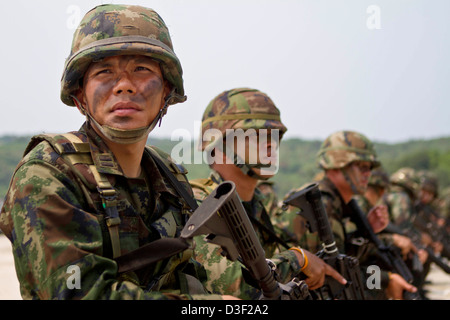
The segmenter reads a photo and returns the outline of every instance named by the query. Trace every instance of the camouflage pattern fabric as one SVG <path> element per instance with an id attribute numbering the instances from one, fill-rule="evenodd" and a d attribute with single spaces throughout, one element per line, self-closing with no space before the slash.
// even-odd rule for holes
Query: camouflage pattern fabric
<path id="1" fill-rule="evenodd" d="M 317 232 L 311 233 L 307 227 L 307 220 L 298 214 L 299 209 L 293 206 L 288 206 L 286 207 L 282 207 L 276 211 L 274 218 L 274 223 L 282 232 L 285 237 L 285 241 L 289 243 L 293 246 L 299 246 L 313 253 L 315 253 L 322 249 L 321 243 L 319 238 Z M 283 197 L 283 201 L 293 194 L 303 189 L 310 183 L 308 183 L 300 187 L 291 190 Z"/>
<path id="2" fill-rule="evenodd" d="M 208 105 L 203 114 L 201 131 L 202 137 L 206 130 L 211 129 L 216 129 L 220 131 L 225 138 L 228 129 L 240 129 L 245 130 L 252 129 L 256 130 L 263 129 L 278 129 L 280 140 L 287 129 L 280 120 L 280 112 L 271 99 L 264 93 L 258 90 L 249 88 L 238 88 L 225 91 L 214 98 Z M 202 142 L 201 151 L 211 147 L 215 143 L 200 138 Z"/>
<path id="3" fill-rule="evenodd" d="M 417 199 L 420 183 L 419 177 L 413 168 L 405 167 L 399 169 L 390 176 L 390 185 L 396 186 L 394 190 L 401 190 L 404 192 L 408 193 L 408 195 L 411 199 L 411 201 L 415 201 Z"/>
<path id="4" fill-rule="evenodd" d="M 334 184 L 327 178 L 323 178 L 319 183 L 319 190 L 321 191 L 323 204 L 328 215 L 331 228 L 332 229 L 339 252 L 348 253 L 348 249 L 347 246 L 350 241 L 350 233 L 356 229 L 353 223 L 344 214 L 343 208 L 345 204 Z"/>
<path id="5" fill-rule="evenodd" d="M 439 196 L 436 202 L 436 205 L 439 211 L 443 217 L 449 221 L 450 221 L 450 187 L 448 187 L 441 191 Z"/>
<path id="6" fill-rule="evenodd" d="M 343 210 L 344 202 L 335 186 L 327 177 L 319 182 L 319 188 L 322 194 L 322 199 L 327 213 L 329 217 L 330 223 L 339 252 L 358 258 L 364 285 L 365 284 L 367 275 L 366 271 L 368 266 L 377 263 L 376 249 L 372 243 L 368 243 L 367 240 L 360 238 L 355 224 L 345 215 Z M 365 285 L 366 299 L 379 299 L 384 297 L 383 289 L 387 288 L 389 280 L 388 271 L 381 269 L 381 280 L 380 284 L 382 290 L 368 289 Z"/>
<path id="7" fill-rule="evenodd" d="M 275 186 L 273 181 L 261 180 L 258 183 L 257 187 L 263 198 L 262 202 L 264 206 L 267 213 L 269 214 L 271 222 L 277 235 L 284 241 L 292 246 L 299 245 L 295 234 L 291 228 L 291 224 L 286 220 L 286 216 L 279 202 Z"/>
<path id="8" fill-rule="evenodd" d="M 85 15 L 74 35 L 71 52 L 66 61 L 61 82 L 61 99 L 66 105 L 75 106 L 71 97 L 79 88 L 79 84 L 91 62 L 111 56 L 124 55 L 143 55 L 148 56 L 160 62 L 160 66 L 164 77 L 176 90 L 170 104 L 185 101 L 181 66 L 179 60 L 173 50 L 170 34 L 164 21 L 154 10 L 138 6 L 108 4 L 95 7 Z"/>
<path id="9" fill-rule="evenodd" d="M 371 175 L 369 179 L 368 185 L 371 186 L 386 189 L 389 187 L 389 177 L 387 173 L 384 168 L 380 166 L 380 167 L 376 168 L 371 171 Z"/>
<path id="10" fill-rule="evenodd" d="M 110 238 L 105 221 L 105 214 L 92 172 L 85 163 L 71 164 L 46 141 L 38 142 L 16 167 L 0 216 L 0 227 L 11 242 L 22 298 L 27 299 L 164 299 L 220 298 L 213 295 L 184 295 L 179 280 L 185 272 L 193 276 L 199 276 L 204 271 L 191 257 L 192 252 L 188 250 L 139 272 L 123 275 L 117 274 L 117 264 L 112 258 Z M 99 171 L 105 175 L 118 193 L 117 206 L 121 222 L 119 228 L 122 255 L 161 237 L 178 237 L 184 224 L 183 208 L 178 195 L 150 158 L 145 153 L 142 161 L 143 175 L 135 179 L 126 178 L 113 155 L 95 132 L 84 124 L 79 132 L 73 132 L 84 142 L 89 142 L 93 162 Z M 80 288 L 71 289 L 66 285 L 70 274 L 67 269 L 74 266 L 79 268 L 81 274 Z M 57 135 L 54 139 L 69 152 L 72 145 L 62 136 Z M 193 193 L 186 180 L 183 184 L 189 193 Z"/>
<path id="11" fill-rule="evenodd" d="M 244 299 L 257 299 L 261 293 L 243 280 L 242 269 L 243 265 L 239 262 L 233 262 L 224 257 L 220 254 L 221 250 L 217 245 L 207 243 L 204 239 L 204 236 L 199 236 L 194 238 L 196 245 L 194 251 L 195 258 L 199 263 L 205 267 L 208 278 L 206 285 L 207 289 L 213 293 L 224 294 L 229 294 Z M 256 231 L 266 252 L 266 257 L 271 259 L 277 266 L 279 275 L 279 281 L 283 283 L 288 282 L 300 272 L 300 266 L 294 252 L 289 250 L 286 250 L 276 254 L 274 253 L 280 251 L 275 243 L 268 238 L 264 231 L 254 225 Z M 213 172 L 208 179 L 190 180 L 196 198 L 200 204 L 223 180 L 217 172 Z M 260 222 L 269 227 L 263 218 L 264 198 L 257 188 L 254 197 L 251 203 L 253 210 L 249 208 L 248 204 L 244 203 L 247 212 Z"/>
<path id="12" fill-rule="evenodd" d="M 377 159 L 376 153 L 372 143 L 367 137 L 359 133 L 351 131 L 341 131 L 334 133 L 325 139 L 321 146 L 317 156 L 317 162 L 319 167 L 323 169 L 335 169 L 342 168 L 354 161 L 365 161 L 372 162 L 373 167 L 378 167 L 380 163 Z"/>
<path id="13" fill-rule="evenodd" d="M 405 191 L 403 187 L 394 185 L 392 185 L 386 193 L 385 193 L 379 203 L 386 205 L 388 208 L 390 221 L 394 224 L 402 229 L 406 229 L 412 227 L 411 219 L 414 213 L 414 205 L 413 201 L 407 191 Z"/>

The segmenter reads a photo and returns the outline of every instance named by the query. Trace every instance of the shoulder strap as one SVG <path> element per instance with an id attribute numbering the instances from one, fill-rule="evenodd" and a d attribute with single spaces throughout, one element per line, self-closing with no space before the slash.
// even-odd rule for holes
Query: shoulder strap
<path id="1" fill-rule="evenodd" d="M 146 149 L 151 157 L 155 162 L 160 170 L 167 176 L 171 184 L 179 195 L 185 200 L 186 204 L 190 207 L 193 212 L 198 206 L 195 200 L 187 191 L 180 182 L 171 171 L 160 156 L 154 149 L 153 147 L 148 147 Z M 181 167 L 183 170 L 184 168 L 175 164 L 176 163 L 172 163 L 172 169 L 174 165 L 179 171 Z M 183 174 L 187 173 L 184 169 L 183 172 L 178 172 Z"/>
<path id="2" fill-rule="evenodd" d="M 121 251 L 120 247 L 119 230 L 120 219 L 117 207 L 117 192 L 110 183 L 106 176 L 99 172 L 93 162 L 89 144 L 81 140 L 78 136 L 73 133 L 66 133 L 62 134 L 42 134 L 33 137 L 25 150 L 24 155 L 31 151 L 37 144 L 44 140 L 51 144 L 54 149 L 75 169 L 75 164 L 87 164 L 93 175 L 97 185 L 97 189 L 103 202 L 103 206 L 107 217 L 106 222 L 111 240 L 112 248 L 114 257 L 118 257 Z"/>

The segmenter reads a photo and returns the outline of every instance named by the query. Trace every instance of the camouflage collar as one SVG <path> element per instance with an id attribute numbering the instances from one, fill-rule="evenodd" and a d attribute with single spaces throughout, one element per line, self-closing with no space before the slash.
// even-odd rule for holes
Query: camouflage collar
<path id="1" fill-rule="evenodd" d="M 94 129 L 85 122 L 79 131 L 85 135 L 90 146 L 91 154 L 94 164 L 99 172 L 102 173 L 118 175 L 124 175 L 119 165 L 117 160 L 112 152 L 108 148 L 100 136 L 96 133 Z"/>
<path id="2" fill-rule="evenodd" d="M 98 171 L 102 173 L 124 176 L 124 174 L 114 154 L 110 151 L 105 143 L 100 136 L 96 133 L 94 129 L 85 122 L 79 131 L 88 138 L 86 142 L 89 142 L 93 161 Z M 159 171 L 154 161 L 144 152 L 142 163 L 145 170 L 145 174 L 151 182 L 151 189 L 157 194 L 170 194 L 175 197 L 177 197 L 176 192 L 169 188 L 167 186 L 163 177 Z"/>

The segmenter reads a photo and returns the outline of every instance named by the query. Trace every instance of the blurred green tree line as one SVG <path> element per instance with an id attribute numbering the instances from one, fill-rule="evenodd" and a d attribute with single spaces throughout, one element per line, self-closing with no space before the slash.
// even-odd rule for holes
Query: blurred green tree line
<path id="1" fill-rule="evenodd" d="M 375 142 L 375 148 L 384 168 L 391 174 L 401 167 L 411 167 L 417 170 L 430 170 L 439 178 L 439 185 L 441 189 L 450 186 L 450 137 L 441 138 L 425 140 L 414 140 L 398 143 L 385 143 Z M 322 142 L 318 140 L 306 140 L 295 138 L 285 139 L 281 144 L 279 170 L 277 174 L 272 180 L 275 184 L 277 194 L 281 198 L 293 188 L 297 188 L 313 180 L 314 176 L 320 172 L 315 163 L 316 155 Z M 30 137 L 26 136 L 1 136 L 0 141 L 0 200 L 4 198 L 13 172 L 22 155 Z M 184 163 L 188 171 L 188 179 L 207 177 L 209 173 L 209 167 L 204 163 L 200 164 Z M 176 146 L 181 142 L 168 139 L 152 138 L 149 143 L 158 147 L 169 153 Z M 191 162 L 194 162 L 194 150 L 197 146 L 196 142 L 190 142 Z M 183 154 L 175 154 L 181 157 Z"/>

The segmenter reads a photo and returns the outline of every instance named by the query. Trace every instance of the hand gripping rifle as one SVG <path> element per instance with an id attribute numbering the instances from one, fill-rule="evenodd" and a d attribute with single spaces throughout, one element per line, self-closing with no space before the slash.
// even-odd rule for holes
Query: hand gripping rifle
<path id="1" fill-rule="evenodd" d="M 224 256 L 233 261 L 239 260 L 247 269 L 262 291 L 261 299 L 304 300 L 310 297 L 309 291 L 305 282 L 295 278 L 287 284 L 278 283 L 275 276 L 275 265 L 265 259 L 265 253 L 239 197 L 235 190 L 235 184 L 230 181 L 225 181 L 218 186 L 203 202 L 194 212 L 186 224 L 181 234 L 181 238 L 190 239 L 198 235 L 205 234 L 208 242 L 221 246 Z"/>
<path id="2" fill-rule="evenodd" d="M 298 214 L 304 217 L 308 222 L 308 227 L 311 232 L 318 232 L 319 237 L 322 242 L 323 249 L 316 254 L 335 269 L 347 280 L 347 284 L 344 286 L 331 277 L 326 275 L 325 284 L 320 288 L 315 290 L 319 299 L 360 300 L 365 300 L 364 291 L 359 267 L 359 263 L 356 258 L 339 253 L 335 241 L 330 225 L 327 214 L 323 205 L 317 182 L 293 194 L 284 201 L 284 206 L 291 205 L 296 207 L 301 210 Z"/>
<path id="3" fill-rule="evenodd" d="M 422 244 L 420 237 L 417 233 L 410 229 L 406 230 L 401 229 L 391 223 L 384 229 L 384 232 L 391 233 L 396 233 L 410 238 L 416 248 L 424 250 L 427 252 L 429 261 L 434 263 L 444 271 L 448 274 L 450 274 L 450 266 L 440 257 L 435 254 L 433 249 L 429 246 L 426 246 Z M 414 257 L 418 255 L 415 253 Z M 423 267 L 422 270 L 423 272 Z"/>
<path id="4" fill-rule="evenodd" d="M 448 234 L 445 226 L 441 227 L 437 226 L 437 224 L 431 221 L 426 219 L 417 213 L 411 218 L 411 219 L 415 228 L 419 231 L 428 234 L 431 238 L 433 242 L 440 242 L 443 246 L 442 253 L 441 251 L 440 255 L 450 260 L 450 243 Z M 429 216 L 436 214 L 429 208 L 419 204 L 417 208 L 424 210 Z"/>
<path id="5" fill-rule="evenodd" d="M 346 205 L 346 209 L 350 216 L 350 218 L 355 224 L 363 236 L 374 244 L 378 250 L 381 261 L 387 268 L 403 277 L 411 285 L 414 279 L 412 274 L 405 262 L 402 258 L 398 248 L 392 246 L 388 246 L 383 243 L 374 232 L 366 216 L 357 203 L 355 199 L 353 199 Z M 416 293 L 404 291 L 402 296 L 406 300 L 421 300 L 420 294 L 417 291 Z"/>

